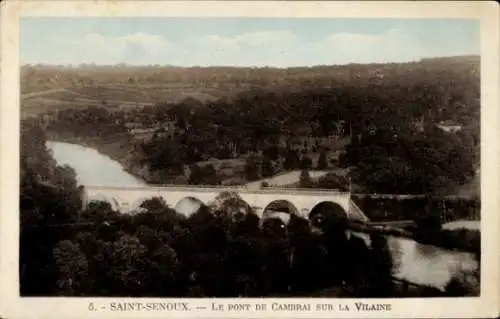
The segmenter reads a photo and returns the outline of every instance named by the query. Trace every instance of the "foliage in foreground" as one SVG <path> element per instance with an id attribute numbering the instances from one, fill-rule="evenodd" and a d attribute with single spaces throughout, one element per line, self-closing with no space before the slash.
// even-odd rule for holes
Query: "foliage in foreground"
<path id="1" fill-rule="evenodd" d="M 272 218 L 263 221 L 250 211 L 234 213 L 234 204 L 214 210 L 204 206 L 189 217 L 178 214 L 159 199 L 153 199 L 142 204 L 143 211 L 134 215 L 121 214 L 105 203 L 97 202 L 82 210 L 79 193 L 72 170 L 56 166 L 45 146 L 44 133 L 35 127 L 27 127 L 22 131 L 20 208 L 21 216 L 20 251 L 20 292 L 22 296 L 181 296 L 204 297 L 312 295 L 315 291 L 334 286 L 345 291 L 339 296 L 364 297 L 386 297 L 404 295 L 392 282 L 392 260 L 385 238 L 373 235 L 371 248 L 359 237 L 346 235 L 346 221 L 333 212 L 326 209 L 320 223 L 313 221 L 313 228 L 309 221 L 293 216 L 286 226 L 280 219 Z M 461 286 L 451 283 L 450 291 L 463 291 Z"/>

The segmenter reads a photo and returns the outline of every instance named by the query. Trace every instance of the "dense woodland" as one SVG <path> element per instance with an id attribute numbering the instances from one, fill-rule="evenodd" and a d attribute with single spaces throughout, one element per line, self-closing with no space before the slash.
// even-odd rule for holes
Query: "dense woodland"
<path id="1" fill-rule="evenodd" d="M 116 142 L 120 145 L 115 153 L 134 154 L 126 161 L 129 167 L 146 167 L 153 183 L 171 183 L 183 175 L 193 184 L 218 184 L 221 179 L 211 166 L 197 167 L 197 163 L 211 159 L 246 159 L 248 168 L 243 180 L 250 181 L 285 170 L 342 167 L 351 167 L 350 181 L 359 191 L 370 193 L 432 194 L 453 193 L 458 186 L 470 182 L 479 166 L 480 122 L 480 104 L 479 61 L 468 58 L 449 58 L 402 64 L 379 65 L 381 76 L 362 75 L 376 66 L 351 65 L 343 68 L 357 75 L 342 82 L 326 71 L 328 67 L 311 68 L 308 72 L 333 76 L 328 85 L 320 81 L 301 87 L 279 85 L 248 89 L 233 96 L 203 103 L 190 97 L 178 103 L 164 102 L 134 110 L 109 110 L 105 106 L 82 109 L 69 109 L 58 112 L 47 128 L 59 136 L 69 135 L 87 139 L 99 139 L 101 145 Z M 160 127 L 151 139 L 133 142 L 126 128 L 127 123 L 138 123 L 145 127 Z M 436 127 L 442 120 L 461 126 L 461 131 L 451 134 Z M 345 148 L 335 141 L 319 142 L 319 139 L 331 136 L 350 141 Z M 166 134 L 161 125 L 173 118 L 176 124 L 174 131 Z M 314 163 L 311 159 L 312 155 L 319 157 Z M 190 177 L 186 170 L 196 175 Z M 335 185 L 340 189 L 346 185 Z M 335 160 L 330 157 L 336 153 Z"/>
<path id="2" fill-rule="evenodd" d="M 464 278 L 452 278 L 445 293 L 431 288 L 405 289 L 393 283 L 391 275 L 392 262 L 385 238 L 372 234 L 370 247 L 360 237 L 346 237 L 346 217 L 333 209 L 312 224 L 294 215 L 286 226 L 280 219 L 267 219 L 262 222 L 250 209 L 241 214 L 230 213 L 235 204 L 234 199 L 215 210 L 205 206 L 189 217 L 178 214 L 167 206 L 168 202 L 155 198 L 142 203 L 142 212 L 132 215 L 112 211 L 110 204 L 95 202 L 82 211 L 80 196 L 71 168 L 57 166 L 46 148 L 44 131 L 38 127 L 24 124 L 21 131 L 20 248 L 20 286 L 22 296 L 187 296 L 196 297 L 219 296 L 310 296 L 326 288 L 336 287 L 335 297 L 439 296 L 478 295 L 478 285 L 468 285 Z M 474 274 L 462 275 L 477 278 Z"/>

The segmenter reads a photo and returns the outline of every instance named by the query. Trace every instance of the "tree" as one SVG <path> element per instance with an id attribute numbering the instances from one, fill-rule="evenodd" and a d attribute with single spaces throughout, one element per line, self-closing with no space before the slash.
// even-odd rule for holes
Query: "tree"
<path id="1" fill-rule="evenodd" d="M 278 146 L 276 145 L 272 145 L 263 149 L 263 155 L 268 158 L 275 161 L 278 160 L 280 151 Z"/>
<path id="2" fill-rule="evenodd" d="M 326 169 L 328 168 L 328 164 L 327 155 L 325 150 L 321 150 L 318 160 L 317 167 L 317 169 L 322 170 Z"/>
<path id="3" fill-rule="evenodd" d="M 311 168 L 312 166 L 312 161 L 309 157 L 304 155 L 300 161 L 300 169 L 305 170 L 307 170 Z"/>
<path id="4" fill-rule="evenodd" d="M 155 247 L 150 247 L 146 256 L 139 261 L 143 268 L 139 279 L 142 287 L 141 296 L 147 295 L 154 296 L 175 296 L 178 292 L 179 288 L 174 284 L 179 274 L 180 266 L 175 250 L 167 244 L 163 244 Z"/>
<path id="5" fill-rule="evenodd" d="M 245 166 L 245 174 L 247 181 L 254 181 L 258 179 L 259 179 L 259 168 L 255 159 L 253 158 L 247 158 Z"/>
<path id="6" fill-rule="evenodd" d="M 371 256 L 371 252 L 365 241 L 355 234 L 351 234 L 348 247 L 345 251 L 345 257 L 347 261 L 348 268 L 346 274 L 346 282 L 356 287 L 360 296 L 367 296 L 370 292 L 365 290 L 370 286 L 369 280 Z"/>
<path id="7" fill-rule="evenodd" d="M 468 296 L 472 297 L 476 297 L 480 295 L 480 289 L 479 278 L 480 270 L 471 271 L 463 270 L 452 277 L 446 285 L 445 288 L 445 292 L 446 296 L 453 297 L 464 297 Z"/>
<path id="8" fill-rule="evenodd" d="M 242 217 L 244 218 L 234 220 L 231 226 L 230 231 L 233 237 L 243 236 L 247 238 L 252 238 L 258 235 L 259 231 L 260 221 L 259 217 L 253 212 L 249 212 Z"/>
<path id="9" fill-rule="evenodd" d="M 88 266 L 87 259 L 80 249 L 78 245 L 69 240 L 63 240 L 57 244 L 53 251 L 54 259 L 59 271 L 60 277 L 58 283 L 59 283 L 60 291 L 63 295 L 74 295 L 76 290 L 78 291 L 87 274 Z"/>
<path id="10" fill-rule="evenodd" d="M 345 168 L 349 166 L 347 155 L 345 151 L 344 152 L 340 152 L 338 159 L 338 166 L 342 168 Z"/>
<path id="11" fill-rule="evenodd" d="M 292 169 L 296 169 L 299 165 L 299 156 L 297 150 L 292 149 L 288 148 L 290 149 L 287 149 L 286 154 L 285 161 L 283 165 L 285 169 L 291 170 Z"/>
<path id="12" fill-rule="evenodd" d="M 436 243 L 436 241 L 440 241 L 442 237 L 441 234 L 442 228 L 441 213 L 435 208 L 435 203 L 432 199 L 428 198 L 425 206 L 424 211 L 415 218 L 416 228 L 416 239 L 423 242 L 427 242 Z"/>
<path id="13" fill-rule="evenodd" d="M 217 172 L 212 164 L 205 165 L 207 166 L 202 167 L 202 174 L 204 183 L 208 185 L 215 185 L 219 184 L 219 180 L 217 174 Z"/>
<path id="14" fill-rule="evenodd" d="M 262 177 L 264 177 L 264 178 L 273 176 L 275 174 L 274 167 L 272 162 L 268 157 L 264 156 L 262 163 Z"/>
<path id="15" fill-rule="evenodd" d="M 336 175 L 335 173 L 329 173 L 324 176 L 320 177 L 316 186 L 319 188 L 324 189 L 334 189 L 342 191 L 347 191 L 349 188 L 349 182 L 345 177 Z"/>
<path id="16" fill-rule="evenodd" d="M 214 216 L 212 209 L 205 205 L 201 205 L 197 211 L 189 216 L 188 221 L 188 225 L 192 226 L 190 227 L 195 227 L 201 225 L 206 224 L 213 220 Z"/>
<path id="17" fill-rule="evenodd" d="M 154 197 L 152 198 L 147 200 L 143 202 L 140 206 L 140 207 L 152 212 L 165 209 L 169 207 L 168 206 L 163 197 Z"/>
<path id="18" fill-rule="evenodd" d="M 142 285 L 141 279 L 141 259 L 147 251 L 146 247 L 142 245 L 137 237 L 125 234 L 112 243 L 109 258 L 111 267 L 109 270 L 111 278 L 116 285 L 112 290 L 119 292 L 124 295 L 130 295 L 135 296 Z"/>
<path id="19" fill-rule="evenodd" d="M 68 168 L 59 168 L 46 147 L 46 132 L 36 123 L 22 122 L 21 126 L 20 181 L 20 253 L 19 258 L 20 292 L 23 296 L 51 295 L 61 293 L 66 295 L 74 293 L 80 283 L 79 271 L 84 271 L 84 263 L 81 259 L 77 247 L 68 243 L 61 243 L 57 251 L 58 257 L 58 265 L 54 261 L 54 250 L 59 243 L 69 237 L 72 231 L 66 227 L 58 227 L 58 231 L 53 231 L 55 226 L 76 223 L 81 207 L 81 196 L 76 184 L 74 171 Z M 78 262 L 70 266 L 63 263 L 71 258 L 65 256 L 73 256 Z M 73 279 L 68 268 L 77 270 Z M 76 266 L 82 264 L 82 269 Z"/>
<path id="20" fill-rule="evenodd" d="M 307 188 L 312 187 L 313 183 L 308 170 L 305 169 L 301 171 L 301 173 L 299 183 L 300 187 L 303 188 Z"/>
<path id="21" fill-rule="evenodd" d="M 100 224 L 107 221 L 117 215 L 118 213 L 114 211 L 110 203 L 106 201 L 91 201 L 86 208 L 86 209 L 81 212 L 80 216 L 83 221 L 91 221 L 96 222 Z"/>
<path id="22" fill-rule="evenodd" d="M 372 287 L 371 291 L 372 297 L 379 297 L 379 298 L 392 296 L 394 292 L 394 287 L 392 277 L 392 267 L 393 269 L 392 255 L 387 243 L 387 239 L 380 235 L 374 234 L 370 236 L 372 252 L 372 257 L 370 260 L 370 270 L 369 268 L 370 275 L 368 280 L 370 287 Z"/>
<path id="23" fill-rule="evenodd" d="M 194 164 L 190 166 L 190 174 L 188 179 L 188 183 L 191 185 L 196 185 L 200 184 L 203 180 L 203 172 L 201 168 L 198 165 Z"/>
<path id="24" fill-rule="evenodd" d="M 252 212 L 252 209 L 249 204 L 245 202 L 237 192 L 221 192 L 215 199 L 211 206 L 213 210 L 227 216 L 231 216 L 231 218 L 236 214 L 241 213 L 246 214 Z"/>
<path id="25" fill-rule="evenodd" d="M 348 241 L 346 231 L 348 228 L 348 221 L 346 211 L 338 204 L 327 202 L 323 202 L 314 207 L 310 214 L 310 218 L 313 226 L 320 231 L 320 244 L 325 248 L 324 264 L 326 271 L 323 279 L 326 284 L 334 285 L 339 284 L 346 278 L 348 271 L 348 259 L 338 257 L 345 255 L 345 250 L 348 245 Z"/>

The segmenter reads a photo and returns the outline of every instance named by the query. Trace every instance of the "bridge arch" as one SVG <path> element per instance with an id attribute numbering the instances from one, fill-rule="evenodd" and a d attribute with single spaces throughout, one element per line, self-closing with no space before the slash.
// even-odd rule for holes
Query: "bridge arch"
<path id="1" fill-rule="evenodd" d="M 205 206 L 205 203 L 204 203 L 199 199 L 195 197 L 191 196 L 187 196 L 181 199 L 175 204 L 174 209 L 177 213 L 184 215 L 188 217 L 199 210 L 200 207 Z"/>
<path id="2" fill-rule="evenodd" d="M 309 213 L 309 219 L 314 226 L 317 226 L 327 219 L 331 221 L 342 222 L 346 221 L 348 217 L 348 213 L 340 204 L 330 201 L 323 201 L 318 203 L 313 207 Z"/>
<path id="3" fill-rule="evenodd" d="M 299 212 L 295 205 L 289 201 L 280 199 L 276 200 L 270 202 L 264 209 L 262 215 L 262 219 L 277 218 L 281 219 L 283 222 L 288 223 L 290 216 L 288 215 L 294 215 L 299 216 Z"/>

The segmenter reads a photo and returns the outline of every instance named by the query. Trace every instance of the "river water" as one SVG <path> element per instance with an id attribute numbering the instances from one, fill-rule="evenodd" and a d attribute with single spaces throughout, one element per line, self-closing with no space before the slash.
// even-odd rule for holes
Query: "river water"
<path id="1" fill-rule="evenodd" d="M 396 277 L 418 284 L 423 284 L 443 289 L 450 279 L 460 273 L 468 273 L 478 268 L 478 264 L 472 254 L 463 252 L 451 251 L 437 247 L 418 243 L 413 240 L 388 236 L 388 244 L 395 264 L 393 272 Z M 47 145 L 59 165 L 69 165 L 76 171 L 78 185 L 134 187 L 147 185 L 143 181 L 126 172 L 119 163 L 91 148 L 73 144 L 49 141 Z M 179 206 L 174 208 L 179 212 L 187 214 L 196 210 L 200 204 L 194 201 L 183 201 Z M 443 226 L 446 228 L 479 228 L 479 222 L 456 221 Z M 369 237 L 364 234 L 355 233 L 369 244 Z"/>
<path id="2" fill-rule="evenodd" d="M 119 186 L 132 187 L 145 186 L 146 184 L 141 180 L 124 171 L 120 163 L 113 160 L 109 157 L 100 153 L 94 149 L 74 144 L 48 141 L 47 146 L 59 165 L 69 165 L 75 170 L 77 182 L 80 185 L 105 186 Z"/>

